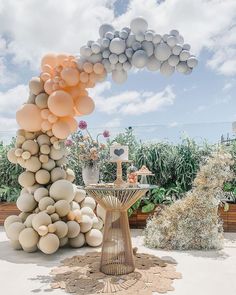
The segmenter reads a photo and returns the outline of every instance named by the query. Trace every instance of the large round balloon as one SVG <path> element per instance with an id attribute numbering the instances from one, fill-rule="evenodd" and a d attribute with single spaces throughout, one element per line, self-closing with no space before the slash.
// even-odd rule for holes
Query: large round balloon
<path id="1" fill-rule="evenodd" d="M 76 109 L 80 114 L 84 115 L 88 115 L 88 114 L 92 113 L 95 107 L 94 101 L 88 96 L 81 96 L 83 97 L 79 97 L 76 102 Z"/>
<path id="2" fill-rule="evenodd" d="M 17 111 L 16 116 L 16 120 L 20 127 L 25 130 L 28 131 L 33 132 L 42 130 L 41 129 L 42 120 L 41 115 L 41 110 L 34 104 L 25 104 Z"/>
<path id="3" fill-rule="evenodd" d="M 48 101 L 48 107 L 51 112 L 57 116 L 61 117 L 66 116 L 72 115 L 73 113 L 73 100 L 70 94 L 65 91 L 61 90 L 57 90 L 59 91 L 55 91 L 49 96 Z"/>

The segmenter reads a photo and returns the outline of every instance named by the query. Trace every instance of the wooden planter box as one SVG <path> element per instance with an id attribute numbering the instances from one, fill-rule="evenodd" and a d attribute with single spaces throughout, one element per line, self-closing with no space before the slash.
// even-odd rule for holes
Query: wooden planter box
<path id="1" fill-rule="evenodd" d="M 18 215 L 20 212 L 21 211 L 17 208 L 16 203 L 1 203 L 0 201 L 0 225 L 3 225 L 4 223 L 4 221 L 8 216 L 13 215 Z"/>
<path id="2" fill-rule="evenodd" d="M 142 229 L 146 227 L 146 222 L 148 218 L 152 216 L 154 212 L 157 212 L 162 209 L 164 205 L 158 205 L 154 210 L 148 213 L 143 213 L 142 214 L 141 209 L 136 210 L 129 218 L 129 224 L 131 228 L 140 228 Z"/>
<path id="3" fill-rule="evenodd" d="M 236 232 L 236 204 L 229 204 L 229 210 L 225 212 L 223 207 L 219 207 L 219 213 L 220 217 L 223 221 L 223 227 L 225 232 Z"/>

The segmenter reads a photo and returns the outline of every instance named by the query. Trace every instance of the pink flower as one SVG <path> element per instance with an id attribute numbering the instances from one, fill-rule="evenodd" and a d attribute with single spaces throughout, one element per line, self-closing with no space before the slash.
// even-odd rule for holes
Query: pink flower
<path id="1" fill-rule="evenodd" d="M 72 140 L 68 139 L 65 141 L 65 146 L 67 146 L 68 147 L 73 145 L 73 144 Z"/>
<path id="2" fill-rule="evenodd" d="M 87 127 L 87 123 L 85 121 L 81 120 L 80 122 L 79 120 L 78 126 L 81 130 L 85 130 Z"/>
<path id="3" fill-rule="evenodd" d="M 110 132 L 108 130 L 104 130 L 103 134 L 104 138 L 106 138 L 110 137 Z"/>

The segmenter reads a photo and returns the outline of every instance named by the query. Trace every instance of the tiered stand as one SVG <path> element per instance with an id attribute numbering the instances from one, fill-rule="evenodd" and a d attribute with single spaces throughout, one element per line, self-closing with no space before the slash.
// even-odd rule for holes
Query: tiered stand
<path id="1" fill-rule="evenodd" d="M 127 212 L 130 207 L 150 189 L 156 186 L 134 187 L 127 187 L 127 183 L 122 178 L 122 161 L 117 161 L 117 178 L 114 183 L 114 186 L 89 186 L 85 188 L 86 190 L 106 211 L 105 225 L 104 230 L 100 269 L 103 273 L 111 275 L 121 275 L 133 272 L 135 268 L 131 238 Z"/>

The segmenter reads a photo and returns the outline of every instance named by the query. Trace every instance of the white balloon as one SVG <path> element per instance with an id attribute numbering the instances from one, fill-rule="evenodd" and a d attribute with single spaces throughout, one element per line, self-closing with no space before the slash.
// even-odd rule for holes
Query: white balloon
<path id="1" fill-rule="evenodd" d="M 155 44 L 159 44 L 160 43 L 162 39 L 161 35 L 157 34 L 156 33 L 153 37 L 153 43 Z"/>
<path id="2" fill-rule="evenodd" d="M 125 51 L 126 56 L 129 58 L 131 58 L 134 52 L 132 48 L 127 48 Z"/>
<path id="3" fill-rule="evenodd" d="M 141 48 L 142 46 L 140 42 L 136 41 L 132 44 L 132 49 L 135 51 Z"/>
<path id="4" fill-rule="evenodd" d="M 95 42 L 91 40 L 90 39 L 87 43 L 87 46 L 90 47 L 91 47 L 91 45 Z"/>
<path id="5" fill-rule="evenodd" d="M 151 31 L 147 31 L 145 34 L 145 40 L 148 41 L 153 41 L 154 33 Z"/>
<path id="6" fill-rule="evenodd" d="M 142 17 L 138 17 L 136 18 L 135 18 L 131 21 L 130 26 L 132 32 L 136 34 L 136 33 L 140 32 L 144 32 L 143 33 L 147 30 L 148 26 L 148 24 L 146 20 Z"/>
<path id="7" fill-rule="evenodd" d="M 113 52 L 111 55 L 110 53 L 109 60 L 111 64 L 116 64 L 118 61 L 118 55 L 114 54 Z"/>
<path id="8" fill-rule="evenodd" d="M 123 70 L 123 66 L 122 63 L 118 62 L 115 66 L 115 69 L 119 71 Z"/>
<path id="9" fill-rule="evenodd" d="M 175 68 L 169 65 L 168 61 L 166 61 L 161 64 L 160 73 L 164 75 L 165 76 L 169 76 L 173 74 L 174 72 L 174 70 Z"/>
<path id="10" fill-rule="evenodd" d="M 113 32 L 115 30 L 113 26 L 109 24 L 105 23 L 106 24 L 102 24 L 99 29 L 99 34 L 102 39 L 106 33 L 109 32 Z"/>
<path id="11" fill-rule="evenodd" d="M 115 30 L 114 33 L 114 37 L 119 37 L 119 33 L 121 33 L 117 30 Z"/>
<path id="12" fill-rule="evenodd" d="M 189 51 L 185 50 L 184 50 L 180 53 L 179 57 L 181 62 L 182 61 L 186 61 L 190 56 L 190 55 Z"/>
<path id="13" fill-rule="evenodd" d="M 183 44 L 183 48 L 184 50 L 188 50 L 188 52 L 191 48 L 192 47 L 188 44 Z"/>
<path id="14" fill-rule="evenodd" d="M 149 57 L 146 65 L 148 70 L 152 71 L 156 71 L 160 69 L 161 63 L 159 60 L 158 61 L 154 55 L 150 56 L 152 57 Z"/>
<path id="15" fill-rule="evenodd" d="M 169 36 L 167 39 L 167 43 L 170 47 L 174 47 L 177 43 L 177 38 L 174 36 Z"/>
<path id="16" fill-rule="evenodd" d="M 182 74 L 188 75 L 192 73 L 192 68 L 189 68 L 188 66 L 187 70 Z"/>
<path id="17" fill-rule="evenodd" d="M 111 64 L 108 59 L 103 59 L 103 61 L 102 62 L 104 66 L 107 73 L 113 72 L 112 71 L 112 69 Z"/>
<path id="18" fill-rule="evenodd" d="M 106 38 L 110 40 L 112 40 L 114 37 L 114 33 L 109 31 L 109 33 L 108 31 L 105 35 L 105 39 Z"/>
<path id="19" fill-rule="evenodd" d="M 102 41 L 102 45 L 104 48 L 108 48 L 110 44 L 110 40 L 107 38 L 103 38 Z"/>
<path id="20" fill-rule="evenodd" d="M 113 81 L 119 84 L 120 84 L 124 83 L 127 79 L 127 72 L 123 70 L 119 71 L 117 70 L 113 70 L 112 73 L 112 77 Z"/>
<path id="21" fill-rule="evenodd" d="M 176 44 L 172 49 L 172 53 L 175 55 L 179 55 L 182 50 L 182 46 L 180 44 Z"/>
<path id="22" fill-rule="evenodd" d="M 177 38 L 179 44 L 183 44 L 184 42 L 184 38 L 180 35 L 178 35 Z"/>
<path id="23" fill-rule="evenodd" d="M 135 34 L 135 37 L 136 41 L 140 42 L 144 41 L 145 37 L 143 32 L 139 32 Z"/>
<path id="24" fill-rule="evenodd" d="M 176 55 L 171 55 L 168 59 L 168 61 L 169 65 L 175 67 L 179 62 L 179 57 Z"/>
<path id="25" fill-rule="evenodd" d="M 123 65 L 123 69 L 126 71 L 130 70 L 132 67 L 132 66 L 127 60 Z"/>
<path id="26" fill-rule="evenodd" d="M 123 63 L 127 61 L 127 56 L 124 54 L 120 54 L 118 58 L 120 63 Z"/>
<path id="27" fill-rule="evenodd" d="M 105 49 L 102 53 L 102 57 L 104 58 L 108 58 L 110 54 L 111 54 L 109 49 Z"/>
<path id="28" fill-rule="evenodd" d="M 152 42 L 148 41 L 143 41 L 142 44 L 142 48 L 144 49 L 148 56 L 149 58 L 152 54 L 153 55 L 154 50 L 154 46 Z"/>
<path id="29" fill-rule="evenodd" d="M 169 36 L 169 34 L 165 34 L 162 36 L 162 40 L 165 42 L 167 42 L 167 40 Z"/>
<path id="30" fill-rule="evenodd" d="M 124 52 L 126 48 L 126 44 L 124 40 L 120 38 L 113 38 L 111 42 L 109 48 L 111 52 L 116 54 L 120 54 Z"/>
<path id="31" fill-rule="evenodd" d="M 121 32 L 120 30 L 119 37 L 123 39 L 127 39 L 129 35 L 129 34 L 126 30 L 122 30 Z"/>
<path id="32" fill-rule="evenodd" d="M 83 46 L 80 48 L 80 52 L 81 56 L 88 57 L 90 57 L 92 53 L 92 51 L 90 47 L 86 46 Z"/>
<path id="33" fill-rule="evenodd" d="M 100 44 L 96 42 L 94 42 L 94 44 L 93 42 L 91 46 L 92 52 L 96 54 L 100 52 L 101 50 Z"/>
<path id="34" fill-rule="evenodd" d="M 88 61 L 92 63 L 97 63 L 102 61 L 102 54 L 100 53 L 96 54 L 93 54 L 87 58 Z"/>
<path id="35" fill-rule="evenodd" d="M 129 36 L 126 41 L 127 48 L 128 47 L 132 47 L 132 45 L 135 41 L 136 43 L 135 35 L 129 35 Z"/>
<path id="36" fill-rule="evenodd" d="M 181 61 L 181 63 L 180 61 L 176 67 L 176 69 L 179 73 L 183 73 L 187 72 L 189 68 L 188 67 L 186 62 Z"/>
<path id="37" fill-rule="evenodd" d="M 171 30 L 170 33 L 170 35 L 177 36 L 179 35 L 179 31 L 174 29 L 175 30 Z"/>
<path id="38" fill-rule="evenodd" d="M 143 50 L 138 50 L 133 54 L 131 63 L 138 68 L 142 68 L 146 65 L 148 58 L 147 53 Z"/>
<path id="39" fill-rule="evenodd" d="M 129 35 L 131 31 L 132 30 L 128 27 L 125 27 L 121 30 L 124 31 L 126 31 Z"/>
<path id="40" fill-rule="evenodd" d="M 195 58 L 197 57 L 192 56 L 190 57 L 189 57 L 187 61 L 187 65 L 191 68 L 193 68 L 197 66 L 198 62 L 199 61 Z"/>
<path id="41" fill-rule="evenodd" d="M 168 59 L 171 54 L 171 50 L 169 46 L 165 43 L 161 43 L 157 45 L 154 51 L 154 53 L 157 59 L 161 61 L 164 61 Z"/>

